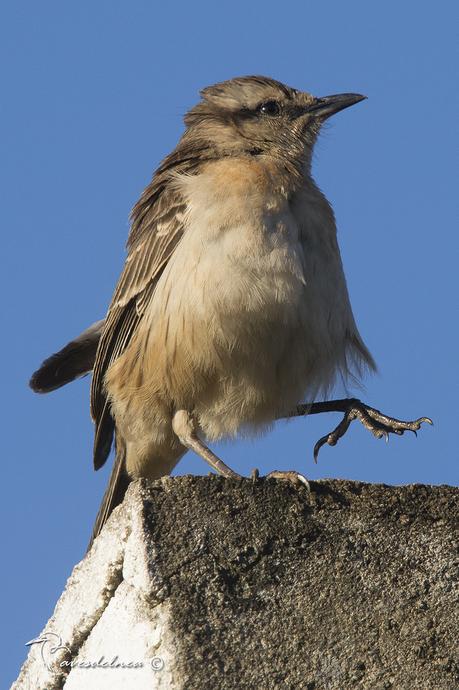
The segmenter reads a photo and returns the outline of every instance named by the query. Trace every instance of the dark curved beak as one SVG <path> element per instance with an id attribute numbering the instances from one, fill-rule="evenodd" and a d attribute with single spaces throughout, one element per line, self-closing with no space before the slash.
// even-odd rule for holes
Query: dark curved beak
<path id="1" fill-rule="evenodd" d="M 306 112 L 307 112 L 318 118 L 325 119 L 336 113 L 361 101 L 367 98 L 366 96 L 352 93 L 346 93 L 317 98 L 314 103 L 307 108 Z"/>

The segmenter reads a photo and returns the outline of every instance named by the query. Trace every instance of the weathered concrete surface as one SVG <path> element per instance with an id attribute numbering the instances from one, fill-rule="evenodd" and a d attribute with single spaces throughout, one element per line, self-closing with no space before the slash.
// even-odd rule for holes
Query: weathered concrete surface
<path id="1" fill-rule="evenodd" d="M 169 478 L 153 483 L 139 482 L 131 486 L 126 501 L 115 512 L 86 560 L 77 566 L 45 631 L 59 634 L 69 650 L 54 653 L 50 672 L 44 665 L 38 644 L 34 644 L 14 689 L 84 690 L 161 688 L 208 689 L 259 689 L 343 690 L 350 688 L 374 690 L 452 690 L 459 688 L 458 633 L 458 580 L 459 490 L 451 487 L 412 486 L 392 487 L 334 480 L 311 483 L 312 492 L 279 480 L 233 481 L 214 476 Z M 124 661 L 147 661 L 141 669 L 85 669 L 74 667 L 67 676 L 57 663 L 60 653 L 63 659 L 109 660 L 116 655 Z M 159 658 L 160 670 L 152 670 L 148 660 Z"/>

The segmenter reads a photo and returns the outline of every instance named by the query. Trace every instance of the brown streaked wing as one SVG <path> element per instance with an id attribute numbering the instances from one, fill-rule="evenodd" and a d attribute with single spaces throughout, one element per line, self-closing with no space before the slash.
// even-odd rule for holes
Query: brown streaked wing
<path id="1" fill-rule="evenodd" d="M 114 425 L 104 388 L 104 379 L 107 369 L 124 351 L 136 332 L 156 283 L 180 240 L 184 231 L 183 219 L 186 212 L 186 203 L 177 189 L 172 173 L 196 174 L 201 165 L 216 155 L 205 141 L 195 139 L 187 130 L 175 150 L 165 158 L 134 208 L 131 216 L 132 222 L 127 244 L 128 256 L 113 296 L 96 353 L 91 390 L 91 413 L 96 425 L 94 452 L 94 464 L 96 468 L 103 465 L 110 451 L 114 430 Z"/>
<path id="2" fill-rule="evenodd" d="M 131 248 L 110 305 L 98 347 L 94 366 L 91 390 L 91 413 L 96 425 L 96 431 L 94 451 L 94 463 L 96 467 L 102 466 L 106 459 L 110 450 L 114 428 L 113 421 L 108 413 L 104 382 L 105 373 L 113 362 L 123 353 L 136 331 L 143 317 L 144 311 L 158 279 L 181 238 L 184 229 L 183 218 L 186 208 L 182 198 L 174 191 L 163 190 L 163 195 L 171 201 L 165 214 L 158 216 L 156 206 L 152 205 L 143 220 L 146 227 L 140 238 Z"/>
<path id="3" fill-rule="evenodd" d="M 150 211 L 152 217 L 144 220 L 150 227 L 129 251 L 123 271 L 115 290 L 110 307 L 123 307 L 134 297 L 142 292 L 152 280 L 158 277 L 162 269 L 169 259 L 182 235 L 186 206 L 181 197 L 176 193 L 164 192 L 164 196 L 171 202 L 161 215 L 156 215 L 157 207 L 152 207 Z"/>

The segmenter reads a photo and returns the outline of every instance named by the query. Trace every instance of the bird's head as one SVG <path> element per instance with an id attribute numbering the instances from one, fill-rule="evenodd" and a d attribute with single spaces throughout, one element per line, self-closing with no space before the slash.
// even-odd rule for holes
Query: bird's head
<path id="1" fill-rule="evenodd" d="M 259 76 L 249 76 L 231 79 L 206 88 L 201 91 L 202 100 L 188 112 L 184 119 L 187 129 L 186 137 L 214 149 L 217 155 L 263 155 L 287 159 L 291 162 L 309 167 L 313 147 L 322 124 L 330 116 L 364 99 L 362 95 L 349 93 L 317 98 L 309 93 L 297 90 L 270 78 Z"/>

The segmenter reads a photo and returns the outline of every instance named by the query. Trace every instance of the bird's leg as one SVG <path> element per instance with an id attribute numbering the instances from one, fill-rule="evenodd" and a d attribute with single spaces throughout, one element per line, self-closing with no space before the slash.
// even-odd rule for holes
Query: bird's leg
<path id="1" fill-rule="evenodd" d="M 197 435 L 192 417 L 186 410 L 178 410 L 174 415 L 172 421 L 173 430 L 182 444 L 187 448 L 193 451 L 202 458 L 217 472 L 224 477 L 229 478 L 241 479 L 243 477 L 235 472 L 229 467 L 205 445 Z M 290 481 L 296 484 L 305 484 L 309 489 L 309 484 L 306 478 L 302 475 L 294 471 L 273 471 L 265 477 Z M 259 473 L 257 469 L 253 469 L 251 475 L 251 477 L 254 482 L 258 479 Z"/>
<path id="2" fill-rule="evenodd" d="M 240 479 L 242 476 L 235 472 L 229 467 L 217 456 L 198 438 L 193 420 L 190 414 L 185 410 L 178 410 L 174 415 L 172 422 L 173 431 L 176 434 L 183 446 L 193 451 L 202 458 L 217 472 L 224 477 Z"/>
<path id="3" fill-rule="evenodd" d="M 314 448 L 314 459 L 317 463 L 318 453 L 323 445 L 327 444 L 334 446 L 345 433 L 354 419 L 358 419 L 363 425 L 368 430 L 377 438 L 385 437 L 387 441 L 390 433 L 401 435 L 406 431 L 411 431 L 416 434 L 423 422 L 433 424 L 432 420 L 426 416 L 413 421 L 402 421 L 386 415 L 354 398 L 301 404 L 287 416 L 291 417 L 328 412 L 344 412 L 344 417 L 334 430 L 318 440 Z"/>

